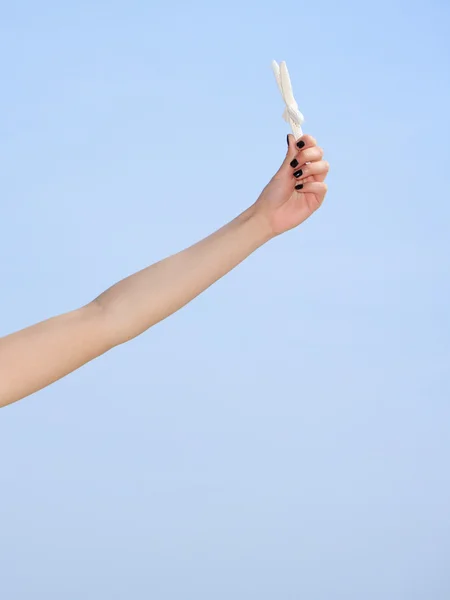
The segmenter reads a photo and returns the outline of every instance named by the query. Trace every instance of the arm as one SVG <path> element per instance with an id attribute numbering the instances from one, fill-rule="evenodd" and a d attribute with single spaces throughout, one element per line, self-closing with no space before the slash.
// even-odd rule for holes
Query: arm
<path id="1" fill-rule="evenodd" d="M 181 252 L 128 277 L 107 290 L 91 303 L 75 311 L 55 317 L 8 336 L 0 340 L 0 405 L 8 404 L 48 385 L 110 349 L 136 336 L 182 307 L 243 260 L 270 237 L 267 226 L 250 210 L 197 244 Z"/>
<path id="2" fill-rule="evenodd" d="M 48 320 L 0 339 L 0 407 L 14 402 L 52 383 L 115 346 L 133 338 L 182 307 L 241 262 L 261 245 L 280 233 L 297 225 L 308 217 L 322 202 L 326 189 L 323 183 L 328 167 L 321 159 L 323 154 L 312 138 L 304 135 L 305 146 L 300 150 L 291 135 L 286 159 L 254 205 L 231 222 L 210 236 L 191 247 L 149 267 L 117 283 L 89 304 L 72 312 Z M 302 191 L 294 189 L 301 179 L 305 183 Z M 302 164 L 303 172 L 301 176 L 293 177 Z M 295 158 L 298 162 L 297 170 L 290 165 Z"/>

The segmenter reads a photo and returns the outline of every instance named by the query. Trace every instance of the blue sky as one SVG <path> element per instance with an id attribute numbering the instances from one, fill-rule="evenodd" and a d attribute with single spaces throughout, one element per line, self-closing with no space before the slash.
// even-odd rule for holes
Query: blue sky
<path id="1" fill-rule="evenodd" d="M 117 280 L 208 235 L 253 202 L 284 156 L 287 128 L 281 117 L 283 107 L 270 68 L 271 59 L 287 60 L 307 131 L 318 138 L 332 167 L 326 204 L 305 225 L 270 243 L 181 312 L 49 388 L 1 412 L 0 566 L 2 595 L 9 600 L 148 599 L 229 599 L 442 600 L 450 598 L 449 435 L 450 404 L 449 165 L 450 5 L 445 2 L 236 2 L 53 2 L 2 3 L 0 19 L 1 112 L 0 335 L 82 305 Z"/>

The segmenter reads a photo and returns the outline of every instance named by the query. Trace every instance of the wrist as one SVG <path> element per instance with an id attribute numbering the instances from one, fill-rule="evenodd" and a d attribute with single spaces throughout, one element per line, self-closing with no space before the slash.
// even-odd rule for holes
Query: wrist
<path id="1" fill-rule="evenodd" d="M 271 240 L 276 235 L 273 231 L 270 221 L 264 213 L 254 204 L 238 216 L 238 220 L 248 228 L 250 234 L 258 246 L 260 246 Z"/>

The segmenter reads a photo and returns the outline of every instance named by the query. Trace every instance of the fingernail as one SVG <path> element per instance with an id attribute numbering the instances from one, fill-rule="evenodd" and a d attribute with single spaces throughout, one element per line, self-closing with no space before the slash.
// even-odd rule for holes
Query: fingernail
<path id="1" fill-rule="evenodd" d="M 289 133 L 287 136 L 287 144 L 289 147 Z"/>
<path id="2" fill-rule="evenodd" d="M 296 191 L 297 190 L 301 190 L 303 188 L 303 184 L 299 184 L 295 186 Z"/>
<path id="3" fill-rule="evenodd" d="M 291 163 L 290 164 L 291 167 L 294 168 L 298 166 L 298 164 L 299 164 L 297 159 L 293 159 Z"/>
<path id="4" fill-rule="evenodd" d="M 302 140 L 298 141 L 296 145 L 298 146 L 297 147 L 301 149 L 302 148 L 305 146 L 305 142 Z"/>
<path id="5" fill-rule="evenodd" d="M 302 170 L 297 170 L 299 171 L 294 172 L 294 177 L 298 178 L 302 176 L 303 172 Z"/>

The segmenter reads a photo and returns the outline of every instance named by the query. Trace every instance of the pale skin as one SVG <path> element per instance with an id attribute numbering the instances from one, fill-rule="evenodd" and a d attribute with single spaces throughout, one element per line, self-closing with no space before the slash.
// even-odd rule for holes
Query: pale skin
<path id="1" fill-rule="evenodd" d="M 311 136 L 305 135 L 297 141 L 289 135 L 287 155 L 281 166 L 253 205 L 225 226 L 193 246 L 148 267 L 115 284 L 90 303 L 71 312 L 57 316 L 22 330 L 0 338 L 0 407 L 13 403 L 49 385 L 116 346 L 134 338 L 181 308 L 222 277 L 269 240 L 299 225 L 321 206 L 327 191 L 325 180 L 329 169 L 328 163 L 323 160 L 323 151 Z"/>

